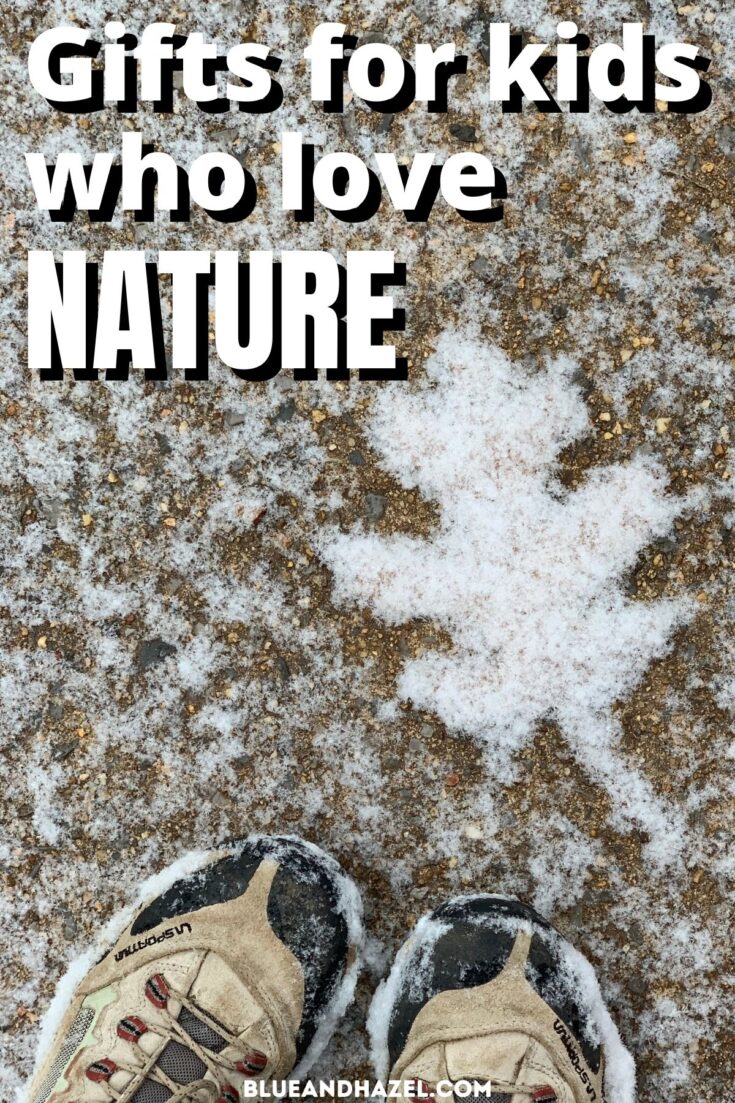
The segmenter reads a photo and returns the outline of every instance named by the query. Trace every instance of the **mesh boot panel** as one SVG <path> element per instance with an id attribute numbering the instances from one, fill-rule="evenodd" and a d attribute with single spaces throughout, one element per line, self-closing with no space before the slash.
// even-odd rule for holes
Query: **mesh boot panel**
<path id="1" fill-rule="evenodd" d="M 159 1069 L 171 1080 L 178 1084 L 188 1084 L 199 1079 L 203 1079 L 207 1071 L 206 1066 L 194 1052 L 178 1042 L 169 1042 L 166 1046 L 157 1062 L 155 1067 Z M 130 1103 L 166 1103 L 172 1093 L 166 1086 L 153 1080 L 147 1079 L 136 1092 Z"/>
<path id="2" fill-rule="evenodd" d="M 169 1042 L 163 1051 L 157 1063 L 157 1067 L 174 1082 L 180 1084 L 187 1084 L 204 1077 L 207 1072 L 207 1068 L 203 1061 L 191 1050 L 177 1042 Z"/>
<path id="3" fill-rule="evenodd" d="M 184 1030 L 197 1044 L 214 1053 L 220 1053 L 226 1046 L 228 1042 L 185 1007 L 181 1012 L 178 1020 L 179 1024 Z"/>
<path id="4" fill-rule="evenodd" d="M 167 1087 L 159 1083 L 153 1081 L 147 1080 L 135 1094 L 130 1103 L 166 1103 L 172 1094 Z"/>
<path id="5" fill-rule="evenodd" d="M 177 1084 L 187 1084 L 205 1077 L 207 1070 L 206 1066 L 196 1054 L 185 1045 L 178 1042 L 169 1042 L 161 1054 L 155 1067 Z M 185 1007 L 179 1017 L 179 1024 L 196 1043 L 215 1053 L 219 1052 L 225 1048 L 228 1043 L 224 1039 Z M 149 1079 L 137 1091 L 129 1103 L 166 1103 L 172 1093 L 165 1085 Z"/>
<path id="6" fill-rule="evenodd" d="M 55 1085 L 83 1040 L 95 1016 L 95 1012 L 90 1008 L 82 1007 L 79 1012 L 67 1035 L 49 1072 L 32 1103 L 46 1103 Z"/>

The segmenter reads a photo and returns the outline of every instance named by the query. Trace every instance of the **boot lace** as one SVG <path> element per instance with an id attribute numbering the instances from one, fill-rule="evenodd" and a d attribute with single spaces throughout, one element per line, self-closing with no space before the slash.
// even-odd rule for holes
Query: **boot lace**
<path id="1" fill-rule="evenodd" d="M 122 1019 L 117 1028 L 118 1038 L 130 1043 L 129 1058 L 104 1058 L 96 1061 L 86 1069 L 87 1079 L 103 1086 L 110 1103 L 130 1103 L 138 1091 L 148 1082 L 160 1085 L 170 1091 L 165 1103 L 240 1103 L 240 1094 L 229 1082 L 232 1073 L 250 1077 L 263 1073 L 267 1063 L 267 1055 L 251 1049 L 243 1049 L 241 1043 L 220 1023 L 213 1019 L 184 993 L 177 990 L 159 973 L 147 980 L 145 987 L 146 998 L 159 1011 L 153 1033 L 162 1040 L 151 1055 L 147 1053 L 138 1044 L 149 1028 L 142 1019 L 131 1015 Z M 233 1059 L 207 1049 L 185 1029 L 169 1010 L 168 1003 L 172 998 L 181 1006 L 178 1015 L 185 1009 L 220 1040 L 223 1048 L 236 1051 Z M 183 1082 L 174 1079 L 158 1064 L 170 1044 L 184 1048 L 198 1059 L 196 1078 Z M 121 1071 L 128 1073 L 130 1078 L 122 1090 L 116 1090 L 110 1083 L 112 1076 Z M 205 1078 L 202 1065 L 213 1079 Z"/>

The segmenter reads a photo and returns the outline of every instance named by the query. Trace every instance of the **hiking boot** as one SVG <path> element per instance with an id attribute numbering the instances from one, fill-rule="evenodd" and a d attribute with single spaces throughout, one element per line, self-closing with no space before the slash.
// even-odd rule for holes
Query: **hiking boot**
<path id="1" fill-rule="evenodd" d="M 453 1100 L 452 1084 L 459 1080 L 475 1081 L 474 1092 L 479 1099 L 496 1103 L 597 1103 L 603 1099 L 603 1062 L 599 1025 L 601 1001 L 590 967 L 541 916 L 515 900 L 480 894 L 452 899 L 421 920 L 398 954 L 392 970 L 375 995 L 369 1021 L 377 1076 L 404 1081 L 403 1094 L 421 1099 Z M 604 1011 L 605 1035 L 616 1032 Z M 624 1063 L 629 1055 L 620 1045 Z"/>
<path id="2" fill-rule="evenodd" d="M 269 1079 L 303 1075 L 327 1041 L 354 994 L 361 940 L 361 903 L 356 889 L 335 861 L 314 846 L 293 838 L 262 836 L 211 854 L 210 865 L 174 883 L 142 909 L 76 990 L 51 1048 L 41 1056 L 27 1099 L 34 1103 L 238 1103 L 245 1078 Z"/>

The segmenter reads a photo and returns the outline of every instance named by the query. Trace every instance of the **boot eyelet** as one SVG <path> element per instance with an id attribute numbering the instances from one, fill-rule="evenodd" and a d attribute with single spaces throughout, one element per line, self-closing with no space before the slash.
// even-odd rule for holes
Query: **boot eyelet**
<path id="1" fill-rule="evenodd" d="M 148 1031 L 148 1028 L 142 1020 L 136 1016 L 127 1016 L 118 1023 L 117 1030 L 118 1037 L 133 1044 L 137 1044 L 142 1036 Z"/>
<path id="2" fill-rule="evenodd" d="M 267 1056 L 259 1051 L 252 1051 L 241 1061 L 237 1062 L 236 1067 L 237 1071 L 246 1076 L 256 1076 L 264 1070 L 268 1062 Z"/>
<path id="3" fill-rule="evenodd" d="M 155 974 L 145 983 L 145 994 L 147 998 L 153 1005 L 159 1009 L 164 1009 L 167 1005 L 168 1000 L 170 996 L 170 990 L 164 977 L 162 974 Z"/>
<path id="4" fill-rule="evenodd" d="M 226 1084 L 221 1087 L 221 1093 L 215 1103 L 240 1103 L 240 1096 L 237 1090 L 232 1085 Z"/>
<path id="5" fill-rule="evenodd" d="M 117 1070 L 117 1066 L 115 1062 L 108 1058 L 104 1058 L 92 1063 L 86 1070 L 86 1077 L 91 1081 L 97 1083 L 108 1082 Z"/>

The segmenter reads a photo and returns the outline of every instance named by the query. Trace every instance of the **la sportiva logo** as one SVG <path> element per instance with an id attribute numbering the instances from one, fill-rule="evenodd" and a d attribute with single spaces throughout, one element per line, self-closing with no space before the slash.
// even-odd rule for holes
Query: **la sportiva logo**
<path id="1" fill-rule="evenodd" d="M 140 940 L 124 948 L 115 954 L 115 960 L 119 962 L 145 948 L 163 943 L 164 941 L 172 939 L 185 933 L 191 933 L 192 928 L 188 922 L 174 927 L 165 929 L 162 933 L 156 936 L 152 936 L 144 940 Z"/>
<path id="2" fill-rule="evenodd" d="M 585 1065 L 576 1048 L 569 1032 L 564 1023 L 556 1018 L 554 1028 L 567 1052 L 571 1065 L 585 1088 L 589 1100 L 593 1103 L 597 1098 L 597 1093 L 591 1083 L 589 1074 L 586 1069 Z"/>

